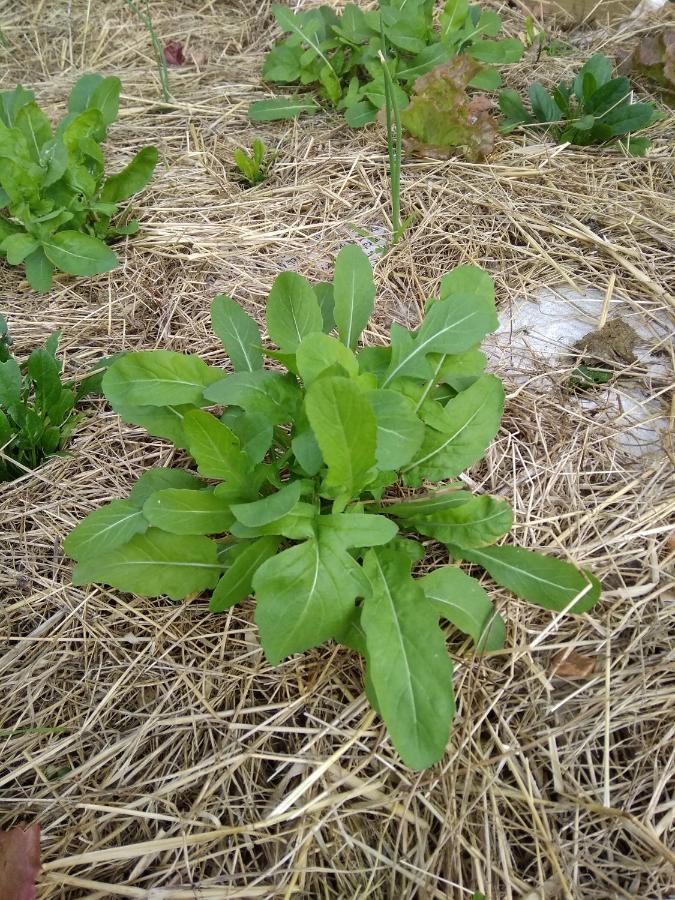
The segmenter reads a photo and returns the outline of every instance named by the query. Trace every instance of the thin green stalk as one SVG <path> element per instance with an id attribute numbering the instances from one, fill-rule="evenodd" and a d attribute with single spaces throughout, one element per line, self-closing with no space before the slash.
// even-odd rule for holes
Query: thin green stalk
<path id="1" fill-rule="evenodd" d="M 168 70 L 163 47 L 155 31 L 152 21 L 149 4 L 149 0 L 145 0 L 145 13 L 143 13 L 134 0 L 124 0 L 128 7 L 132 10 L 149 33 L 154 51 L 163 98 L 165 102 L 171 103 L 171 96 L 169 86 Z"/>
<path id="2" fill-rule="evenodd" d="M 392 245 L 396 244 L 400 239 L 404 230 L 401 222 L 400 207 L 400 178 L 402 147 L 400 113 L 396 99 L 394 83 L 386 61 L 386 41 L 382 19 L 380 16 L 380 28 L 382 48 L 380 52 L 380 58 L 382 63 L 386 113 L 387 140 L 390 172 L 390 183 L 392 202 Z"/>

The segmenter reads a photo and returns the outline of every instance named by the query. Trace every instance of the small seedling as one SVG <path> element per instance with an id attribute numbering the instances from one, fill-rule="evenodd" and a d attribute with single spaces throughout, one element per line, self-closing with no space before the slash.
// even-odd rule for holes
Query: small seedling
<path id="1" fill-rule="evenodd" d="M 138 221 L 112 225 L 121 203 L 140 191 L 151 179 L 157 160 L 157 149 L 149 146 L 139 151 L 125 168 L 115 175 L 105 178 L 101 144 L 105 139 L 108 127 L 117 117 L 121 84 L 118 78 L 89 74 L 79 79 L 70 95 L 67 114 L 54 130 L 31 93 L 19 85 L 15 90 L 0 93 L 0 253 L 10 265 L 25 264 L 27 280 L 35 291 L 45 292 L 50 289 L 55 268 L 72 275 L 91 275 L 112 270 L 119 262 L 104 240 L 137 232 Z"/>
<path id="2" fill-rule="evenodd" d="M 385 106 L 387 90 L 380 60 L 384 54 L 395 84 L 393 98 L 400 108 L 406 105 L 416 79 L 459 53 L 466 53 L 482 64 L 471 86 L 495 90 L 502 82 L 493 65 L 511 63 L 521 59 L 524 47 L 518 39 L 495 40 L 503 25 L 496 12 L 468 4 L 468 0 L 447 0 L 437 23 L 433 14 L 434 3 L 427 0 L 381 0 L 379 8 L 366 11 L 354 3 L 348 3 L 339 15 L 327 5 L 293 14 L 285 5 L 273 4 L 272 10 L 279 25 L 288 37 L 279 41 L 266 58 L 263 70 L 264 81 L 313 88 L 319 99 L 308 93 L 252 103 L 248 113 L 253 121 L 267 121 L 317 113 L 322 101 L 344 112 L 347 123 L 355 129 L 375 121 L 379 110 Z"/>
<path id="3" fill-rule="evenodd" d="M 632 138 L 633 133 L 647 127 L 662 117 L 651 103 L 633 103 L 630 82 L 625 76 L 612 78 L 612 65 L 609 59 L 601 55 L 595 55 L 587 62 L 572 82 L 561 81 L 551 94 L 536 81 L 527 89 L 531 110 L 527 110 L 517 92 L 513 90 L 506 90 L 500 93 L 499 105 L 506 119 L 501 130 L 507 133 L 519 127 L 542 127 L 560 143 L 569 143 L 577 145 L 604 144 L 618 139 L 628 152 L 637 156 L 644 156 L 650 145 L 649 138 Z"/>
<path id="4" fill-rule="evenodd" d="M 125 0 L 126 4 L 139 20 L 148 33 L 153 49 L 163 100 L 167 104 L 171 102 L 167 59 L 161 42 L 154 28 L 150 7 L 149 0 L 144 0 L 144 10 L 133 0 Z"/>
<path id="5" fill-rule="evenodd" d="M 61 451 L 71 435 L 82 414 L 75 411 L 76 405 L 84 396 L 100 387 L 100 376 L 93 376 L 77 384 L 61 381 L 61 364 L 56 357 L 59 333 L 55 332 L 48 339 L 44 347 L 33 350 L 28 359 L 21 363 L 14 358 L 6 321 L 0 314 L 0 482 L 10 481 L 36 468 L 48 457 Z"/>
<path id="6" fill-rule="evenodd" d="M 312 285 L 297 273 L 285 272 L 276 278 L 267 302 L 267 331 L 276 348 L 264 349 L 258 325 L 233 300 L 221 294 L 212 304 L 212 322 L 230 357 L 234 372 L 229 374 L 195 356 L 160 350 L 130 353 L 114 362 L 103 377 L 103 393 L 123 419 L 171 441 L 195 460 L 196 470 L 156 468 L 142 475 L 126 500 L 117 499 L 95 510 L 67 536 L 64 549 L 76 561 L 73 584 L 101 583 L 146 596 L 166 595 L 175 601 L 210 590 L 210 609 L 218 614 L 254 594 L 261 643 L 271 664 L 333 639 L 364 657 L 366 691 L 404 761 L 416 770 L 431 765 L 444 754 L 454 713 L 453 668 L 442 620 L 470 636 L 478 652 L 500 650 L 505 640 L 504 623 L 481 584 L 458 565 L 461 560 L 484 568 L 498 584 L 547 609 L 581 614 L 595 605 L 601 588 L 594 576 L 563 561 L 508 544 L 495 545 L 512 527 L 512 511 L 504 500 L 481 493 L 471 494 L 456 477 L 479 460 L 498 431 L 505 398 L 501 380 L 483 371 L 487 360 L 477 346 L 497 325 L 493 282 L 484 271 L 462 265 L 441 279 L 439 298 L 428 302 L 424 319 L 414 331 L 392 324 L 389 345 L 358 349 L 360 337 L 374 308 L 375 288 L 370 262 L 360 248 L 348 245 L 338 253 L 333 281 Z M 418 567 L 431 540 L 441 543 L 454 562 L 421 574 Z"/>
<path id="7" fill-rule="evenodd" d="M 234 151 L 234 161 L 241 174 L 250 187 L 260 184 L 266 180 L 273 159 L 268 153 L 264 142 L 260 139 L 255 139 L 252 144 L 252 149 L 250 153 L 243 148 L 239 148 Z"/>

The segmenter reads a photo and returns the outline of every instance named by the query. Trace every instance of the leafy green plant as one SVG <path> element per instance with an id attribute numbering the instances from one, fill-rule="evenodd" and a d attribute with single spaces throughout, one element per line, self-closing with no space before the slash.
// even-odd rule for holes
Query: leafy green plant
<path id="1" fill-rule="evenodd" d="M 482 11 L 478 5 L 469 5 L 467 0 L 446 0 L 437 28 L 433 16 L 433 0 L 381 0 L 378 10 L 365 11 L 353 3 L 347 4 L 339 16 L 327 5 L 294 14 L 284 6 L 275 3 L 271 8 L 279 25 L 288 36 L 271 50 L 264 63 L 263 77 L 265 81 L 289 85 L 313 86 L 322 100 L 344 111 L 349 126 L 359 127 L 375 121 L 378 111 L 385 106 L 386 87 L 379 54 L 385 55 L 390 72 L 395 82 L 395 95 L 398 106 L 405 106 L 416 78 L 462 51 L 484 64 L 471 86 L 494 89 L 500 85 L 499 73 L 489 65 L 516 62 L 522 55 L 524 45 L 517 39 L 493 40 L 501 30 L 501 18 L 494 11 Z M 315 114 L 321 107 L 311 95 L 303 95 L 256 102 L 250 106 L 249 115 L 255 121 L 290 118 L 304 113 Z M 393 51 L 388 55 L 384 41 Z"/>
<path id="2" fill-rule="evenodd" d="M 246 182 L 252 187 L 265 181 L 272 161 L 272 157 L 268 155 L 266 146 L 261 139 L 255 139 L 252 144 L 252 149 L 250 153 L 241 147 L 234 150 L 234 160 L 236 165 Z"/>
<path id="3" fill-rule="evenodd" d="M 480 583 L 455 564 L 438 566 L 425 575 L 411 571 L 426 555 L 425 541 L 445 544 L 452 558 L 481 566 L 500 584 L 546 609 L 580 613 L 594 606 L 601 588 L 594 576 L 560 560 L 496 541 L 510 531 L 513 515 L 505 500 L 471 492 L 453 478 L 478 461 L 498 430 L 505 397 L 500 379 L 484 373 L 486 359 L 477 346 L 497 325 L 493 283 L 485 271 L 462 265 L 442 278 L 438 299 L 428 301 L 423 322 L 414 331 L 392 324 L 389 345 L 358 349 L 360 337 L 374 308 L 375 286 L 369 261 L 361 249 L 349 245 L 338 253 L 333 281 L 313 285 L 291 271 L 277 276 L 267 302 L 267 332 L 277 348 L 264 350 L 258 326 L 232 299 L 220 294 L 212 304 L 212 322 L 230 357 L 234 372 L 227 374 L 194 356 L 159 350 L 131 353 L 114 362 L 103 377 L 103 392 L 122 419 L 168 439 L 195 459 L 196 471 L 158 468 L 142 474 L 126 500 L 117 499 L 95 510 L 66 537 L 65 552 L 76 561 L 73 584 L 102 583 L 147 596 L 168 595 L 174 601 L 209 590 L 211 610 L 217 614 L 255 593 L 257 622 L 263 647 L 271 664 L 333 638 L 365 657 L 365 688 L 406 764 L 419 769 L 436 762 L 444 752 L 454 711 L 453 669 L 441 620 L 470 635 L 478 651 L 496 651 L 504 644 L 504 623 Z"/>
<path id="4" fill-rule="evenodd" d="M 60 333 L 54 332 L 48 339 L 44 347 L 33 350 L 28 359 L 21 363 L 14 357 L 11 349 L 12 343 L 5 318 L 0 315 L 0 482 L 10 481 L 37 467 L 49 456 L 59 452 L 68 440 L 81 417 L 75 410 L 77 403 L 88 393 L 100 386 L 100 379 L 96 376 L 85 379 L 76 386 L 73 382 L 63 383 L 61 379 L 61 364 L 56 357 Z"/>
<path id="5" fill-rule="evenodd" d="M 601 55 L 596 55 L 587 61 L 573 82 L 561 81 L 551 94 L 537 81 L 528 88 L 530 111 L 526 109 L 518 93 L 513 90 L 502 91 L 499 98 L 500 109 L 506 118 L 501 130 L 509 132 L 521 126 L 545 127 L 548 133 L 558 141 L 578 145 L 603 144 L 618 138 L 631 154 L 640 156 L 645 154 L 650 145 L 649 138 L 632 138 L 631 134 L 644 128 L 661 118 L 652 103 L 633 103 L 630 82 L 625 76 L 612 78 L 612 61 Z"/>
<path id="6" fill-rule="evenodd" d="M 142 189 L 151 179 L 157 160 L 157 148 L 145 146 L 120 173 L 105 178 L 101 143 L 105 140 L 107 128 L 117 117 L 121 84 L 118 78 L 89 74 L 79 79 L 70 95 L 67 114 L 54 129 L 35 101 L 33 93 L 19 85 L 14 91 L 0 92 L 0 253 L 10 265 L 25 264 L 27 279 L 35 290 L 45 292 L 50 290 L 54 268 L 73 275 L 91 275 L 111 270 L 118 264 L 117 257 L 104 241 L 108 238 L 136 233 L 138 221 L 111 225 L 121 203 Z"/>

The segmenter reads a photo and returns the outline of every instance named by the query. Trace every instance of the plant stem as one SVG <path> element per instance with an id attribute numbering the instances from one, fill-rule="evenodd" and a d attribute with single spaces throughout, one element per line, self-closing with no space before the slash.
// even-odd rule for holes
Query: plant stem
<path id="1" fill-rule="evenodd" d="M 400 212 L 400 176 L 402 147 L 400 113 L 396 99 L 394 84 L 391 74 L 387 65 L 386 52 L 386 41 L 382 19 L 380 16 L 380 28 L 382 47 L 380 58 L 382 63 L 386 113 L 387 140 L 390 172 L 390 183 L 392 203 L 392 246 L 399 242 L 403 230 Z"/>
<path id="2" fill-rule="evenodd" d="M 154 28 L 152 21 L 149 4 L 149 0 L 145 0 L 145 13 L 141 11 L 137 4 L 132 0 L 125 0 L 126 4 L 137 16 L 150 35 L 156 62 L 164 102 L 171 103 L 171 96 L 169 86 L 168 70 L 163 48 Z"/>

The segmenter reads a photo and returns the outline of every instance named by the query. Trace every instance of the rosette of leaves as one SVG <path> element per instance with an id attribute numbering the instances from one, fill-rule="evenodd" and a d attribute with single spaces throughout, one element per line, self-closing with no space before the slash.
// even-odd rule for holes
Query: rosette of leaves
<path id="1" fill-rule="evenodd" d="M 542 127 L 558 142 L 578 145 L 605 144 L 618 139 L 628 152 L 636 156 L 643 156 L 651 145 L 648 138 L 633 138 L 632 134 L 658 121 L 661 116 L 652 103 L 633 103 L 630 81 L 624 76 L 612 78 L 612 62 L 600 54 L 588 60 L 572 82 L 563 81 L 549 94 L 538 81 L 528 88 L 530 110 L 526 108 L 518 93 L 513 90 L 502 91 L 499 97 L 499 107 L 506 118 L 501 130 L 508 133 L 519 127 Z"/>
<path id="2" fill-rule="evenodd" d="M 104 240 L 137 232 L 138 222 L 133 220 L 121 225 L 112 223 L 122 203 L 142 189 L 151 179 L 157 160 L 157 149 L 150 146 L 141 149 L 119 173 L 105 178 L 102 144 L 106 137 L 107 127 L 117 119 L 121 84 L 118 78 L 89 74 L 79 79 L 70 95 L 67 114 L 54 129 L 35 101 L 33 93 L 19 86 L 12 91 L 0 92 L 0 254 L 11 265 L 25 264 L 27 280 L 34 290 L 44 292 L 50 290 L 54 269 L 73 275 L 91 275 L 112 270 L 119 262 Z"/>
<path id="3" fill-rule="evenodd" d="M 416 81 L 410 103 L 400 113 L 401 123 L 410 137 L 405 141 L 409 150 L 426 155 L 447 157 L 458 147 L 462 148 L 468 159 L 481 161 L 493 150 L 497 129 L 497 120 L 488 112 L 493 103 L 484 95 L 468 96 L 467 87 L 481 66 L 468 56 L 456 56 L 450 62 L 441 64 Z"/>
<path id="4" fill-rule="evenodd" d="M 380 54 L 385 56 L 396 86 L 396 99 L 401 107 L 405 106 L 416 79 L 459 53 L 466 53 L 482 64 L 476 72 L 471 86 L 494 90 L 501 84 L 499 74 L 491 65 L 516 62 L 523 54 L 523 44 L 517 39 L 494 40 L 502 28 L 501 18 L 494 12 L 469 4 L 467 0 L 446 0 L 437 26 L 433 19 L 433 0 L 381 0 L 378 10 L 365 11 L 353 3 L 346 4 L 340 16 L 330 7 L 323 6 L 294 14 L 284 6 L 274 3 L 272 10 L 279 25 L 287 35 L 269 53 L 264 63 L 263 79 L 268 82 L 314 88 L 319 100 L 309 93 L 252 103 L 249 113 L 255 122 L 290 118 L 303 114 L 314 114 L 321 108 L 319 99 L 343 111 L 349 126 L 360 127 L 373 122 L 385 104 L 385 89 Z"/>
<path id="5" fill-rule="evenodd" d="M 645 35 L 641 40 L 630 58 L 631 67 L 635 72 L 645 76 L 662 88 L 663 98 L 670 106 L 675 106 L 675 28 L 666 28 L 659 32 Z"/>
<path id="6" fill-rule="evenodd" d="M 14 357 L 6 320 L 0 314 L 0 482 L 10 481 L 39 466 L 46 458 L 59 452 L 65 445 L 83 414 L 75 412 L 77 403 L 100 384 L 98 376 L 92 376 L 76 385 L 71 382 L 61 382 L 62 366 L 56 355 L 60 333 L 55 332 L 48 338 L 43 348 L 34 349 L 26 360 L 21 363 Z"/>
<path id="7" fill-rule="evenodd" d="M 483 567 L 500 584 L 546 609 L 580 613 L 593 607 L 601 589 L 594 576 L 567 563 L 508 544 L 494 545 L 511 529 L 512 513 L 505 500 L 471 492 L 452 479 L 480 459 L 499 427 L 505 397 L 500 379 L 484 372 L 486 360 L 477 345 L 497 324 L 493 285 L 485 271 L 462 265 L 441 279 L 439 298 L 428 301 L 423 322 L 413 331 L 394 323 L 387 346 L 358 348 L 374 305 L 375 289 L 370 263 L 359 247 L 347 246 L 338 253 L 333 281 L 314 284 L 289 271 L 276 278 L 267 302 L 267 333 L 276 347 L 265 349 L 257 325 L 230 297 L 218 296 L 212 304 L 212 321 L 235 370 L 229 374 L 194 356 L 159 350 L 131 353 L 114 362 L 103 377 L 103 392 L 122 419 L 172 441 L 194 460 L 194 469 L 151 469 L 138 479 L 127 499 L 116 499 L 95 510 L 67 536 L 64 551 L 76 561 L 73 584 L 101 583 L 146 596 L 168 595 L 174 601 L 209 590 L 211 611 L 219 613 L 255 594 L 260 641 L 271 664 L 333 639 L 363 655 L 367 695 L 381 715 L 403 760 L 417 770 L 436 762 L 444 752 L 454 711 L 452 660 L 446 646 L 446 622 L 470 636 L 480 651 L 502 648 L 505 626 L 480 583 L 457 564 L 462 560 Z M 445 543 L 455 563 L 414 575 L 412 568 L 424 558 L 427 539 Z"/>
<path id="8" fill-rule="evenodd" d="M 261 139 L 254 139 L 250 153 L 243 148 L 236 148 L 233 155 L 235 164 L 242 177 L 251 188 L 265 181 L 272 162 L 272 156 L 268 154 L 266 146 Z"/>

